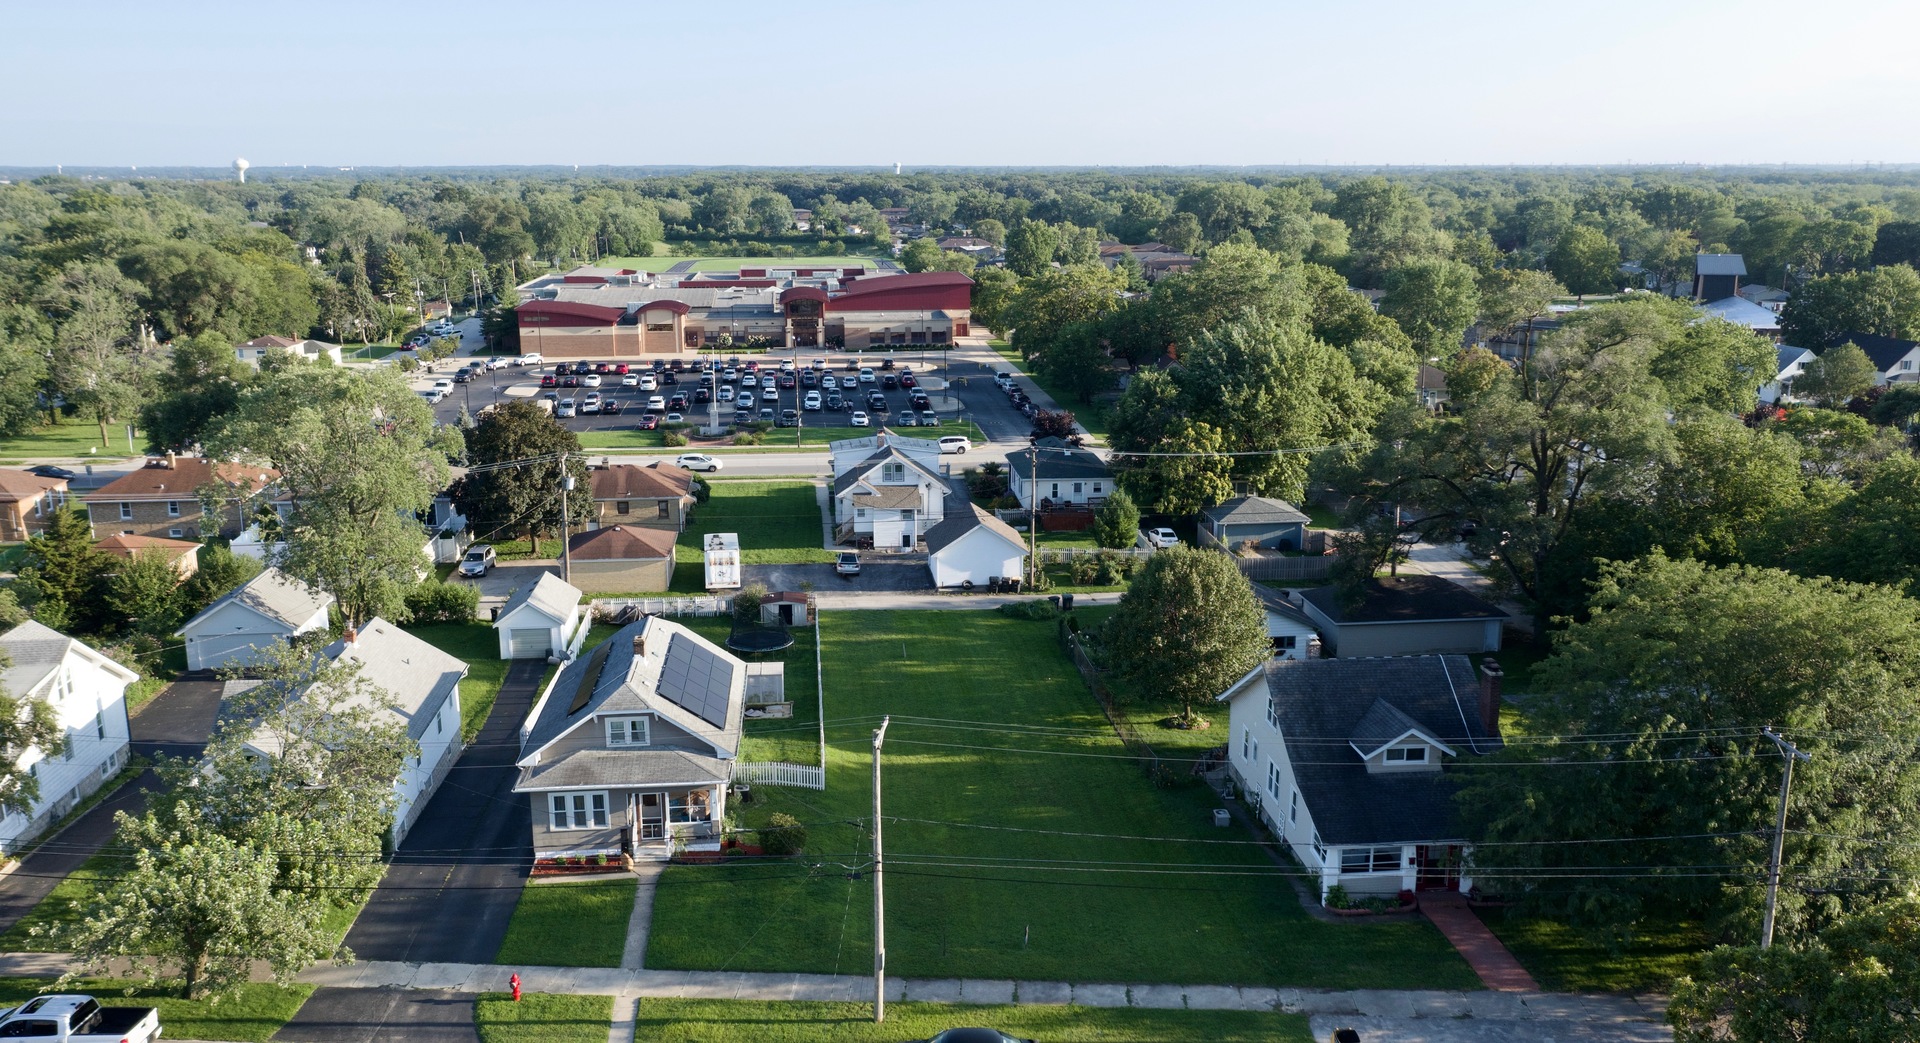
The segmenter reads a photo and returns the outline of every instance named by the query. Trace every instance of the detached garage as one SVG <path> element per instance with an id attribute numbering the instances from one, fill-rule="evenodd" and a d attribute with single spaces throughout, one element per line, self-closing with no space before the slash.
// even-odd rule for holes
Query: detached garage
<path id="1" fill-rule="evenodd" d="M 1027 545 L 1019 533 L 976 505 L 967 502 L 965 509 L 949 511 L 944 519 L 925 534 L 929 566 L 936 588 L 960 587 L 970 583 L 979 587 L 994 578 L 1023 576 Z"/>
<path id="2" fill-rule="evenodd" d="M 260 650 L 310 632 L 326 630 L 329 626 L 328 609 L 334 602 L 333 596 L 316 590 L 274 568 L 267 568 L 243 585 L 220 597 L 178 629 L 174 635 L 184 638 L 188 669 L 195 671 L 244 666 L 253 663 Z"/>
<path id="3" fill-rule="evenodd" d="M 572 578 L 583 592 L 595 594 L 664 592 L 670 586 L 674 563 L 676 533 L 668 530 L 614 525 L 574 534 L 569 540 Z"/>
<path id="4" fill-rule="evenodd" d="M 563 655 L 580 617 L 582 592 L 552 573 L 542 573 L 536 582 L 514 592 L 493 624 L 498 633 L 501 659 L 544 658 Z"/>

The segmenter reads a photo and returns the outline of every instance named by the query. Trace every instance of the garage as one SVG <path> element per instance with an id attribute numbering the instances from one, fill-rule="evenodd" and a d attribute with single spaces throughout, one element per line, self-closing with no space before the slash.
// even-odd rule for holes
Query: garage
<path id="1" fill-rule="evenodd" d="M 551 632 L 546 628 L 523 628 L 509 630 L 509 658 L 515 659 L 528 658 L 546 658 L 551 652 Z"/>
<path id="2" fill-rule="evenodd" d="M 493 623 L 499 637 L 500 658 L 509 660 L 539 658 L 565 653 L 570 639 L 581 627 L 581 591 L 552 573 L 542 571 L 535 581 L 515 590 Z"/>

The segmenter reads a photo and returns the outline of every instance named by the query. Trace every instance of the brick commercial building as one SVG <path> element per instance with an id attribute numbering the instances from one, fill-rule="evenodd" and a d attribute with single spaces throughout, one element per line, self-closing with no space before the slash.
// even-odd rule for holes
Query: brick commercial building
<path id="1" fill-rule="evenodd" d="M 96 540 L 115 535 L 135 535 L 194 540 L 214 534 L 232 537 L 244 529 L 251 505 L 279 475 L 273 469 L 234 463 L 217 464 L 199 457 L 182 457 L 169 452 L 164 458 L 152 458 L 142 467 L 84 495 Z M 210 524 L 203 518 L 202 491 L 221 505 L 218 519 Z"/>
<path id="2" fill-rule="evenodd" d="M 550 359 L 634 357 L 674 353 L 754 340 L 777 347 L 863 350 L 945 344 L 969 334 L 971 278 L 951 271 L 871 276 L 862 268 L 743 268 L 738 271 L 680 276 L 588 267 L 523 285 L 518 320 L 522 352 L 538 352 Z"/>

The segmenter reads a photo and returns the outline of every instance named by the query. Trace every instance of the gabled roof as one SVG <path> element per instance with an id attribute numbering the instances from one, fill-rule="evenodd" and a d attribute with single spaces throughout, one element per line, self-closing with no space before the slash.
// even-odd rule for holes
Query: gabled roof
<path id="1" fill-rule="evenodd" d="M 1255 496 L 1240 496 L 1228 500 L 1220 504 L 1202 509 L 1202 516 L 1217 524 L 1230 524 L 1234 525 L 1308 523 L 1309 517 L 1286 501 Z"/>
<path id="2" fill-rule="evenodd" d="M 141 499 L 162 499 L 195 500 L 200 488 L 209 485 L 221 485 L 243 490 L 248 493 L 257 492 L 279 476 L 273 468 L 232 463 L 215 463 L 199 457 L 152 458 L 143 466 L 83 496 L 87 502 Z"/>
<path id="3" fill-rule="evenodd" d="M 1455 782 L 1446 770 L 1370 772 L 1352 744 L 1368 717 L 1367 733 L 1378 734 L 1404 718 L 1421 734 L 1451 747 L 1459 758 L 1494 752 L 1501 743 L 1480 726 L 1476 709 L 1479 683 L 1467 656 L 1418 656 L 1341 659 L 1275 660 L 1266 665 L 1265 686 L 1243 686 L 1221 698 L 1239 698 L 1262 687 L 1272 697 L 1286 751 L 1297 784 L 1323 842 L 1332 845 L 1460 840 L 1454 815 Z M 1389 711 L 1375 711 L 1382 702 Z"/>
<path id="4" fill-rule="evenodd" d="M 1335 623 L 1344 625 L 1357 624 L 1422 622 L 1449 620 L 1506 618 L 1507 613 L 1456 584 L 1441 578 L 1416 574 L 1368 581 L 1363 587 L 1360 601 L 1350 607 L 1343 603 L 1341 588 L 1330 586 L 1303 591 L 1302 596 Z"/>
<path id="5" fill-rule="evenodd" d="M 1747 272 L 1742 254 L 1714 254 L 1702 253 L 1696 255 L 1696 274 L 1707 276 L 1746 276 Z"/>
<path id="6" fill-rule="evenodd" d="M 575 560 L 625 561 L 671 559 L 674 555 L 676 533 L 666 530 L 614 525 L 577 533 L 569 538 L 569 552 Z"/>
<path id="7" fill-rule="evenodd" d="M 9 661 L 4 671 L 0 673 L 0 684 L 7 694 L 15 698 L 24 697 L 58 668 L 70 652 L 77 648 L 84 651 L 86 658 L 121 676 L 129 683 L 139 678 L 137 674 L 81 642 L 33 620 L 27 620 L 0 636 L 0 652 L 4 652 Z"/>
<path id="8" fill-rule="evenodd" d="M 359 628 L 351 645 L 343 638 L 324 649 L 329 659 L 360 664 L 360 675 L 387 693 L 393 699 L 393 712 L 407 723 L 409 737 L 419 741 L 447 698 L 454 693 L 468 669 L 466 663 L 377 616 Z"/>
<path id="9" fill-rule="evenodd" d="M 978 506 L 957 496 L 966 509 L 949 509 L 942 520 L 925 533 L 924 540 L 929 556 L 937 554 L 977 529 L 985 529 L 1017 548 L 1023 555 L 1027 549 L 1025 539 L 1015 530 Z"/>
<path id="10" fill-rule="evenodd" d="M 1778 373 L 1782 373 L 1797 364 L 1803 365 L 1817 355 L 1809 349 L 1784 345 L 1777 346 Z"/>
<path id="11" fill-rule="evenodd" d="M 35 500 L 50 491 L 66 489 L 68 483 L 66 479 L 46 478 L 18 470 L 0 469 L 0 502 L 14 502 Z"/>
<path id="12" fill-rule="evenodd" d="M 1266 585 L 1257 583 L 1252 585 L 1255 594 L 1267 612 L 1283 616 L 1318 632 L 1318 624 L 1299 607 L 1290 600 L 1286 593 Z"/>
<path id="13" fill-rule="evenodd" d="M 290 348 L 300 342 L 294 339 L 277 335 L 266 335 L 243 343 L 240 347 L 261 348 Z"/>
<path id="14" fill-rule="evenodd" d="M 884 464 L 894 462 L 903 463 L 925 477 L 937 483 L 942 482 L 942 477 L 936 472 L 930 470 L 907 453 L 892 445 L 887 445 L 879 448 L 864 459 L 850 467 L 835 479 L 832 490 L 834 496 L 838 497 Z"/>
<path id="15" fill-rule="evenodd" d="M 269 567 L 244 584 L 217 599 L 176 631 L 176 636 L 183 635 L 198 624 L 229 604 L 237 604 L 272 622 L 291 630 L 305 623 L 317 613 L 334 603 L 334 596 L 317 590 L 275 568 Z"/>
<path id="16" fill-rule="evenodd" d="M 1057 437 L 1046 437 L 1033 442 L 1038 451 L 1037 467 L 1041 480 L 1066 480 L 1110 477 L 1111 473 L 1107 463 L 1090 450 L 1071 446 Z M 1007 454 L 1008 468 L 1020 482 L 1027 479 L 1034 454 L 1026 450 L 1016 450 Z"/>
<path id="17" fill-rule="evenodd" d="M 1830 349 L 1845 343 L 1853 343 L 1866 353 L 1878 371 L 1884 373 L 1894 370 L 1899 362 L 1920 347 L 1920 342 L 1878 335 L 1848 332 L 1833 337 L 1826 346 Z"/>
<path id="18" fill-rule="evenodd" d="M 1385 699 L 1376 698 L 1356 724 L 1349 740 L 1352 748 L 1364 758 L 1370 757 L 1381 750 L 1411 735 L 1415 735 L 1432 742 L 1449 755 L 1455 755 L 1456 751 L 1446 744 L 1439 742 L 1426 732 L 1422 725 Z"/>
<path id="19" fill-rule="evenodd" d="M 890 510 L 918 508 L 922 505 L 920 489 L 917 485 L 880 485 L 871 493 L 854 493 L 852 500 L 856 507 Z"/>
<path id="20" fill-rule="evenodd" d="M 533 584 L 522 587 L 513 594 L 502 608 L 498 620 L 504 620 L 520 608 L 530 605 L 545 616 L 556 621 L 564 621 L 572 617 L 583 593 L 552 572 L 543 572 Z"/>
<path id="21" fill-rule="evenodd" d="M 618 464 L 592 469 L 589 474 L 594 500 L 633 499 L 675 499 L 691 495 L 694 478 L 691 472 L 663 461 L 657 461 L 649 466 Z"/>
<path id="22" fill-rule="evenodd" d="M 117 534 L 94 543 L 94 549 L 117 557 L 130 559 L 142 551 L 158 551 L 166 554 L 170 560 L 176 560 L 188 554 L 197 552 L 201 546 L 198 542 L 139 535 Z"/>

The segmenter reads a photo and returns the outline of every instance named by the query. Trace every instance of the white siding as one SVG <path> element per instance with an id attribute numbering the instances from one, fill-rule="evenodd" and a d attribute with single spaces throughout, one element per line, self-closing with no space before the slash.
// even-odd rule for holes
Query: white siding
<path id="1" fill-rule="evenodd" d="M 71 755 L 30 749 L 19 761 L 21 767 L 34 766 L 40 792 L 31 815 L 9 814 L 0 819 L 0 852 L 33 838 L 126 764 L 130 727 L 125 701 L 127 680 L 81 654 L 70 650 L 61 666 L 27 696 L 50 700 L 70 741 Z"/>
<path id="2" fill-rule="evenodd" d="M 184 629 L 188 669 L 193 670 L 213 670 L 231 666 L 242 666 L 253 662 L 257 650 L 308 632 L 325 629 L 328 622 L 326 608 L 321 609 L 295 627 L 289 627 L 235 602 L 229 602 Z"/>
<path id="3" fill-rule="evenodd" d="M 929 557 L 929 566 L 936 587 L 943 588 L 957 587 L 968 580 L 977 586 L 984 585 L 991 577 L 1021 577 L 1024 566 L 1024 549 L 1016 550 L 995 534 L 983 527 L 978 527 Z"/>

